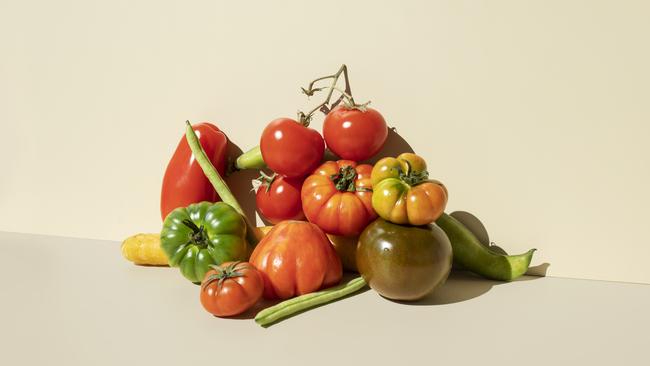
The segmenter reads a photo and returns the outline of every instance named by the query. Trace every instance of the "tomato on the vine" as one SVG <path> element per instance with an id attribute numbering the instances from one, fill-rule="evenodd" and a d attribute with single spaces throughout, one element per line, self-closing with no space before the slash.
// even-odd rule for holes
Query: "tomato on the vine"
<path id="1" fill-rule="evenodd" d="M 358 161 L 362 161 L 370 158 L 377 154 L 384 144 L 387 138 L 388 132 L 386 123 L 382 115 L 376 110 L 368 107 L 362 106 L 358 108 L 350 108 L 344 104 L 331 110 L 325 118 L 323 125 L 323 135 L 329 149 L 343 159 Z"/>
<path id="2" fill-rule="evenodd" d="M 303 181 L 301 178 L 289 178 L 275 174 L 272 176 L 268 176 L 263 173 L 257 181 L 261 184 L 257 187 L 256 198 L 256 204 L 258 211 L 265 219 L 274 224 L 284 220 L 300 220 L 304 219 L 300 194 Z"/>
<path id="3" fill-rule="evenodd" d="M 264 161 L 269 168 L 281 175 L 289 177 L 302 177 L 306 176 L 316 168 L 321 162 L 324 154 L 325 144 L 321 135 L 315 130 L 307 127 L 301 123 L 289 118 L 281 118 L 270 122 L 264 130 L 261 137 L 260 144 L 261 153 Z"/>
<path id="4" fill-rule="evenodd" d="M 213 265 L 211 270 L 207 272 L 201 285 L 200 300 L 204 308 L 212 314 L 221 317 L 233 316 L 242 313 L 254 305 L 262 296 L 264 289 L 264 281 L 262 276 L 258 270 L 251 264 L 247 262 L 227 262 L 219 266 Z"/>
<path id="5" fill-rule="evenodd" d="M 370 178 L 372 166 L 365 164 L 357 165 L 354 161 L 340 160 L 338 162 L 328 161 L 321 165 L 314 173 L 305 180 L 301 192 L 304 213 L 308 220 L 318 226 L 329 234 L 345 236 L 351 236 L 360 234 L 370 221 L 374 220 L 377 216 L 372 206 L 372 187 Z"/>

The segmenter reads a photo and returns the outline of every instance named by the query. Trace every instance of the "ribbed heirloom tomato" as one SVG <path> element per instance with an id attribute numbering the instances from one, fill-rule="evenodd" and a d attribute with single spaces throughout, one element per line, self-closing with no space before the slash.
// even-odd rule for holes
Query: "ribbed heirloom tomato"
<path id="1" fill-rule="evenodd" d="M 342 274 L 342 267 L 341 262 L 329 240 L 322 230 L 315 225 L 304 221 L 283 221 L 273 227 L 257 245 L 251 256 L 250 261 L 261 273 L 264 280 L 264 297 L 270 299 L 284 299 L 316 291 L 322 288 L 333 286 L 341 280 Z"/>
<path id="2" fill-rule="evenodd" d="M 377 216 L 372 206 L 372 187 L 370 179 L 372 170 L 372 166 L 365 164 L 357 165 L 354 161 L 344 160 L 325 162 L 310 176 L 304 181 L 301 193 L 303 210 L 307 219 L 317 225 L 327 233 L 335 235 L 350 236 L 358 235 Z"/>
<path id="3" fill-rule="evenodd" d="M 219 266 L 213 265 L 211 270 L 207 272 L 201 286 L 200 300 L 205 309 L 214 315 L 222 317 L 237 315 L 247 310 L 261 298 L 263 291 L 263 281 L 261 275 L 250 263 L 244 262 L 227 262 Z"/>
<path id="4" fill-rule="evenodd" d="M 447 189 L 440 181 L 430 179 L 424 159 L 414 153 L 402 153 L 397 158 L 387 157 L 382 159 L 376 163 L 372 170 L 371 178 L 373 187 L 372 204 L 378 215 L 388 221 L 398 224 L 423 225 L 431 223 L 440 217 L 446 206 L 448 195 Z"/>

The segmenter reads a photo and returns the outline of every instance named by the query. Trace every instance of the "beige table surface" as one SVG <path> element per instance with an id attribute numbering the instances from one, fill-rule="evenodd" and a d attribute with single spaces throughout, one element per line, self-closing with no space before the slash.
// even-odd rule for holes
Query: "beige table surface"
<path id="1" fill-rule="evenodd" d="M 167 365 L 340 365 L 402 365 L 407 363 L 433 365 L 650 365 L 650 286 L 646 285 L 551 278 L 527 277 L 512 283 L 500 283 L 478 279 L 463 273 L 454 274 L 439 292 L 417 304 L 407 305 L 386 300 L 370 291 L 306 312 L 264 330 L 249 319 L 218 319 L 205 312 L 198 301 L 198 287 L 186 281 L 176 269 L 134 266 L 121 258 L 119 242 L 67 238 L 0 232 L 0 284 L 2 293 L 0 304 L 0 344 L 2 365 L 127 365 L 144 364 Z"/>

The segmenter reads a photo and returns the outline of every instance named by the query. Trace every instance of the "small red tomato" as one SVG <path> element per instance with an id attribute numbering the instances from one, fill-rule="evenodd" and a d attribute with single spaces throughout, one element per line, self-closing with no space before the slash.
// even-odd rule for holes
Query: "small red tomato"
<path id="1" fill-rule="evenodd" d="M 264 161 L 269 168 L 281 175 L 289 177 L 303 177 L 309 174 L 321 163 L 324 153 L 325 144 L 322 137 L 316 130 L 309 128 L 294 120 L 287 118 L 281 118 L 273 121 L 267 125 L 262 134 L 260 142 L 260 148 L 262 155 Z"/>
<path id="2" fill-rule="evenodd" d="M 219 266 L 213 265 L 211 270 L 207 272 L 201 285 L 200 300 L 204 308 L 213 315 L 221 317 L 226 317 L 240 314 L 252 307 L 262 296 L 264 289 L 264 281 L 260 272 L 247 262 L 226 262 Z"/>
<path id="3" fill-rule="evenodd" d="M 377 154 L 384 144 L 388 135 L 388 131 L 386 123 L 384 119 L 380 113 L 374 109 L 366 107 L 365 111 L 357 109 L 351 109 L 345 106 L 338 106 L 329 112 L 325 118 L 323 125 L 323 135 L 329 149 L 343 159 L 358 161 L 362 161 L 370 158 Z"/>
<path id="4" fill-rule="evenodd" d="M 365 164 L 358 165 L 354 162 L 346 160 L 339 160 L 338 162 L 328 161 L 322 164 L 314 173 L 305 180 L 301 192 L 304 213 L 307 219 L 329 234 L 344 236 L 350 236 L 359 235 L 368 224 L 377 217 L 372 205 L 372 193 L 371 176 L 372 166 Z"/>
<path id="5" fill-rule="evenodd" d="M 258 180 L 262 184 L 257 188 L 256 197 L 256 204 L 258 211 L 265 219 L 274 224 L 284 220 L 300 220 L 304 219 L 300 194 L 303 181 L 301 178 L 288 178 L 275 174 L 270 177 L 263 174 Z"/>

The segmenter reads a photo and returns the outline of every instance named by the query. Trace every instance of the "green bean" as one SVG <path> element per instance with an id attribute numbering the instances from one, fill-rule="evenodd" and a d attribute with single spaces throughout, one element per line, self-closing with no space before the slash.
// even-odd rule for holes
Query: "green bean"
<path id="1" fill-rule="evenodd" d="M 525 253 L 517 255 L 504 255 L 493 252 L 479 241 L 472 232 L 456 219 L 444 213 L 435 223 L 446 232 L 452 246 L 454 264 L 462 266 L 463 268 L 487 278 L 497 280 L 506 281 L 510 281 L 523 275 L 527 270 L 532 259 L 533 254 L 536 249 L 532 249 Z"/>
<path id="2" fill-rule="evenodd" d="M 255 318 L 255 322 L 264 327 L 268 326 L 282 319 L 302 311 L 333 301 L 339 299 L 362 289 L 367 285 L 365 281 L 362 277 L 356 277 L 348 282 L 337 286 L 320 291 L 299 296 L 282 302 L 276 305 L 263 310 L 258 313 Z"/>
<path id="3" fill-rule="evenodd" d="M 250 222 L 239 203 L 232 193 L 227 185 L 210 160 L 206 155 L 189 121 L 186 121 L 186 139 L 194 156 L 201 167 L 205 175 L 211 183 L 223 202 L 231 206 L 244 218 L 247 227 L 246 234 L 249 244 L 253 247 L 258 243 L 262 236 L 258 228 Z"/>

